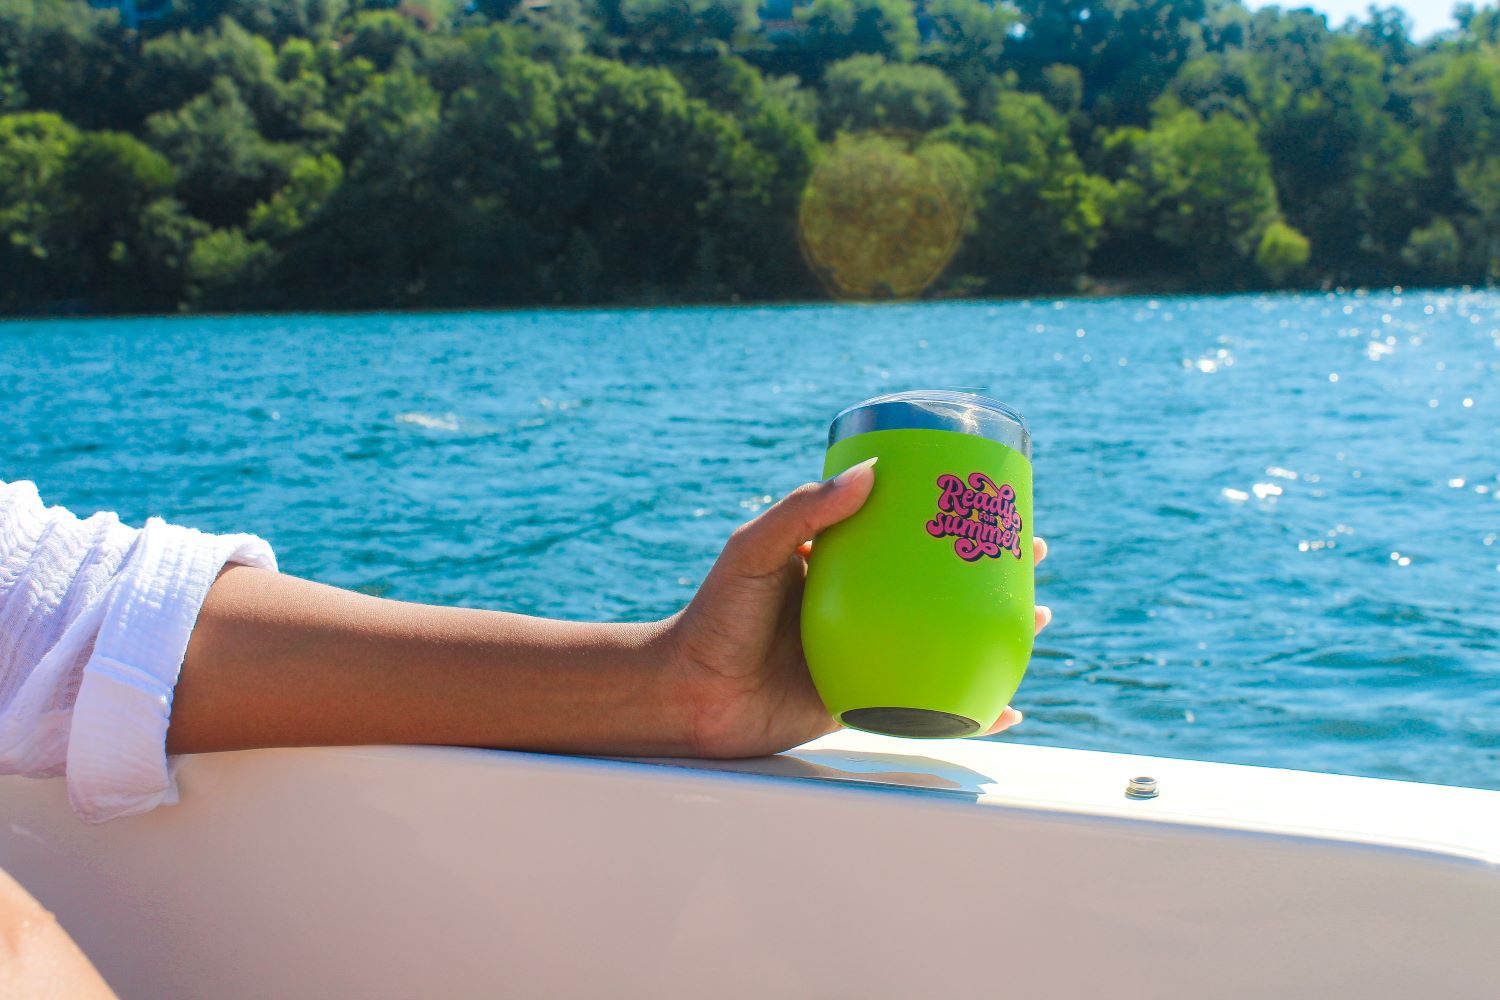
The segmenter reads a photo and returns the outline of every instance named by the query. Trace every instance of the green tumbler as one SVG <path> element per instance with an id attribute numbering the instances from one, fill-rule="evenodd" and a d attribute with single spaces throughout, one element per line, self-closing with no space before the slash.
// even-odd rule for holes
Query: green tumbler
<path id="1" fill-rule="evenodd" d="M 1020 684 L 1032 650 L 1034 630 L 1031 440 L 1024 418 L 1010 406 L 973 393 L 931 390 L 880 396 L 840 412 L 831 425 L 824 474 L 828 477 L 876 456 L 874 489 L 860 512 L 818 535 L 809 564 L 801 621 L 804 650 L 815 685 L 834 719 L 859 730 L 904 737 L 945 738 L 974 736 L 994 725 Z"/>

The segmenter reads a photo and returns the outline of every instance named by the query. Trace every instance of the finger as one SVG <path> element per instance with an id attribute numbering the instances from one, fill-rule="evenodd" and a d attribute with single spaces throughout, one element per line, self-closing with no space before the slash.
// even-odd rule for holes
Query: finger
<path id="1" fill-rule="evenodd" d="M 801 556 L 805 559 L 809 557 L 812 551 L 812 543 L 810 540 L 802 543 L 797 549 L 797 554 Z"/>
<path id="2" fill-rule="evenodd" d="M 1049 606 L 1042 605 L 1035 606 L 1035 633 L 1038 634 L 1053 620 L 1053 613 Z"/>
<path id="3" fill-rule="evenodd" d="M 1041 537 L 1034 537 L 1033 541 L 1034 561 L 1034 565 L 1040 564 L 1047 556 L 1049 550 L 1049 546 L 1045 539 Z"/>
<path id="4" fill-rule="evenodd" d="M 728 571 L 749 576 L 762 576 L 783 570 L 789 557 L 804 543 L 822 530 L 852 515 L 863 505 L 873 487 L 875 459 L 869 459 L 823 482 L 807 484 L 795 490 L 756 518 L 737 529 L 726 546 L 721 560 Z"/>
<path id="5" fill-rule="evenodd" d="M 1020 723 L 1024 717 L 1022 712 L 1011 707 L 1007 706 L 994 725 L 987 730 L 983 735 L 994 735 Z"/>

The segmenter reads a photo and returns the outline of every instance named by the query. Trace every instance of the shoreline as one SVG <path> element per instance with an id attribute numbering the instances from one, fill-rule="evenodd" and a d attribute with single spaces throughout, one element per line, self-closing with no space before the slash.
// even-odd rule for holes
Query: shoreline
<path id="1" fill-rule="evenodd" d="M 386 315 L 401 316 L 548 313 L 585 313 L 714 310 L 790 309 L 838 306 L 856 308 L 907 307 L 915 305 L 988 304 L 1025 304 L 1037 302 L 1252 297 L 1293 297 L 1311 294 L 1361 296 L 1381 291 L 1397 295 L 1438 292 L 1472 294 L 1495 286 L 1414 284 L 1286 287 L 1254 290 L 1205 290 L 1180 287 L 1173 289 L 1122 280 L 1102 279 L 1070 292 L 1006 295 L 931 295 L 914 298 L 869 300 L 853 299 L 740 299 L 695 301 L 667 298 L 656 300 L 624 299 L 607 303 L 385 307 L 329 309 L 289 307 L 269 310 L 145 312 L 46 311 L 0 314 L 0 325 L 55 321 L 271 318 L 293 316 L 362 317 Z"/>

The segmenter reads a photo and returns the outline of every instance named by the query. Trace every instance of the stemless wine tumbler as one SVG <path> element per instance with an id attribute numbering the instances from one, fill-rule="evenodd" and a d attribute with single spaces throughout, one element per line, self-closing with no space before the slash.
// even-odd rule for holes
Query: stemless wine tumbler
<path id="1" fill-rule="evenodd" d="M 832 475 L 876 456 L 874 489 L 860 512 L 819 534 L 810 559 L 801 623 L 805 654 L 818 691 L 833 717 L 851 728 L 904 737 L 945 738 L 979 735 L 995 723 L 1019 685 L 1031 653 L 1034 630 L 1031 440 L 1024 418 L 1010 406 L 978 394 L 937 390 L 907 392 L 873 398 L 839 413 L 831 424 L 824 476 Z"/>

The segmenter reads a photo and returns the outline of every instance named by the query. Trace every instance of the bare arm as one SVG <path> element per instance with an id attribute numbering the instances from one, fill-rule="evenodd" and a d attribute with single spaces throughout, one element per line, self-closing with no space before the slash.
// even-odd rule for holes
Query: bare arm
<path id="1" fill-rule="evenodd" d="M 665 626 L 562 622 L 487 611 L 417 605 L 375 598 L 257 569 L 234 567 L 225 572 L 210 592 L 192 636 L 174 699 L 167 751 L 181 753 L 277 746 L 423 743 L 648 754 L 685 753 L 683 708 L 668 681 L 663 645 Z"/>
<path id="2" fill-rule="evenodd" d="M 860 509 L 874 481 L 873 469 L 861 466 L 832 481 L 804 486 L 735 533 L 689 607 L 665 621 L 643 625 L 561 622 L 486 611 L 414 605 L 368 597 L 256 569 L 231 567 L 214 584 L 193 632 L 174 697 L 167 751 L 185 753 L 273 746 L 385 744 L 451 744 L 565 752 L 732 757 L 775 753 L 836 729 L 812 686 L 801 648 L 798 615 L 806 566 L 806 539 Z M 1020 714 L 1007 709 L 994 732 L 1020 720 Z M 1039 630 L 1051 613 L 1037 609 Z"/>

